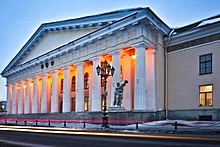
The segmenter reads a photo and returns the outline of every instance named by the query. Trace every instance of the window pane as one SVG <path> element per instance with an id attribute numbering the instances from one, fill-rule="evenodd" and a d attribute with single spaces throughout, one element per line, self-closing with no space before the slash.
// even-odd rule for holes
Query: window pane
<path id="1" fill-rule="evenodd" d="M 206 67 L 208 68 L 212 66 L 211 62 L 206 62 Z"/>
<path id="2" fill-rule="evenodd" d="M 203 55 L 204 56 L 200 56 L 200 62 L 202 62 L 206 61 L 206 57 Z"/>
<path id="3" fill-rule="evenodd" d="M 208 106 L 212 106 L 213 105 L 212 100 L 212 93 L 207 93 L 206 99 L 206 103 Z"/>
<path id="4" fill-rule="evenodd" d="M 212 71 L 212 69 L 211 68 L 207 68 L 206 71 L 206 73 L 211 73 Z"/>
<path id="5" fill-rule="evenodd" d="M 205 86 L 200 86 L 200 92 L 212 92 L 212 85 L 207 85 Z"/>
<path id="6" fill-rule="evenodd" d="M 206 55 L 206 61 L 211 61 L 212 59 L 212 55 L 210 54 L 208 55 Z"/>
<path id="7" fill-rule="evenodd" d="M 200 74 L 205 74 L 206 73 L 205 68 L 201 68 L 200 70 Z"/>
<path id="8" fill-rule="evenodd" d="M 199 99 L 200 103 L 200 106 L 205 106 L 205 93 L 201 94 L 200 95 L 200 101 Z"/>
<path id="9" fill-rule="evenodd" d="M 200 66 L 200 68 L 205 68 L 206 66 L 206 64 L 205 63 L 201 63 Z"/>

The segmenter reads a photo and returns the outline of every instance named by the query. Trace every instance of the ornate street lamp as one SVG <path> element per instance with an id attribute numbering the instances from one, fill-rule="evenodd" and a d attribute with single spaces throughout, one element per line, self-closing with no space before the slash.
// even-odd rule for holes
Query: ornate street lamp
<path id="1" fill-rule="evenodd" d="M 113 66 L 112 68 L 106 60 L 103 63 L 103 64 L 100 68 L 99 64 L 96 68 L 98 76 L 101 75 L 101 81 L 104 77 L 104 94 L 105 92 L 104 97 L 104 107 L 102 119 L 102 127 L 107 128 L 109 128 L 108 121 L 107 103 L 106 98 L 107 94 L 106 89 L 107 78 L 110 76 L 113 76 L 115 70 Z"/>

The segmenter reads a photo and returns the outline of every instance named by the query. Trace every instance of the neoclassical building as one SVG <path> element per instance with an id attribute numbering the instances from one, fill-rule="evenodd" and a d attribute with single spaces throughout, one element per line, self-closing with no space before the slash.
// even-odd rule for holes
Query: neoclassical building
<path id="1" fill-rule="evenodd" d="M 208 20 L 219 19 L 219 15 L 178 29 L 173 29 L 169 27 L 149 8 L 133 8 L 68 20 L 42 24 L 1 73 L 1 75 L 7 79 L 7 114 L 29 114 L 79 112 L 100 112 L 103 110 L 104 100 L 103 79 L 97 74 L 96 67 L 101 66 L 105 60 L 116 69 L 113 77 L 109 76 L 107 82 L 106 89 L 108 93 L 107 98 L 107 106 L 112 108 L 114 99 L 115 84 L 128 79 L 128 83 L 124 88 L 124 96 L 122 105 L 127 112 L 162 112 L 164 118 L 169 118 L 173 119 L 177 118 L 196 119 L 205 117 L 209 119 L 220 120 L 220 93 L 219 74 L 220 74 L 218 58 L 220 58 L 220 22 L 203 23 Z"/>

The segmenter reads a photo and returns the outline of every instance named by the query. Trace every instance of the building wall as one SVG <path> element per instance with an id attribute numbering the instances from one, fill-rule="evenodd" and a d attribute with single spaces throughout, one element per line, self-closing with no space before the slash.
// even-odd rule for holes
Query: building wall
<path id="1" fill-rule="evenodd" d="M 220 43 L 219 39 L 218 41 L 211 42 L 183 49 L 168 53 L 168 110 L 190 110 L 197 110 L 220 109 L 220 90 L 219 92 L 220 87 L 219 78 L 220 70 L 219 65 L 220 67 L 220 51 L 219 49 Z M 213 84 L 213 106 L 209 107 L 205 107 L 199 106 L 199 86 L 207 84 Z M 212 52 L 212 74 L 199 75 L 199 56 L 201 55 L 208 54 Z M 199 113 L 195 114 L 198 115 Z"/>

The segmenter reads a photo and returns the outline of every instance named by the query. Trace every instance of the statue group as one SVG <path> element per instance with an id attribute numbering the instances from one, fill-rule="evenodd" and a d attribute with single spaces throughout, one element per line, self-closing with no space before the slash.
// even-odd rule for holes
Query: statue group
<path id="1" fill-rule="evenodd" d="M 123 92 L 125 85 L 129 82 L 126 80 L 122 82 L 123 83 L 117 82 L 116 85 L 114 95 L 114 99 L 113 106 L 121 106 L 123 97 Z"/>

